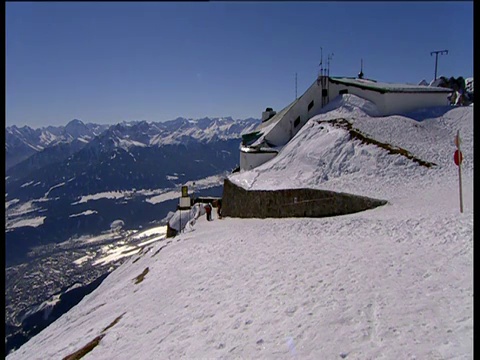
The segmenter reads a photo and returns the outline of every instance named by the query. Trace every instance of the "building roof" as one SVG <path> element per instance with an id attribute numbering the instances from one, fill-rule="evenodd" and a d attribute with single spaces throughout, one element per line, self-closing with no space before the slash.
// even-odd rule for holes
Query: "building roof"
<path id="1" fill-rule="evenodd" d="M 378 81 L 367 79 L 352 78 L 344 77 L 330 77 L 331 82 L 345 85 L 358 87 L 363 89 L 375 91 L 382 93 L 450 93 L 453 91 L 451 89 L 439 87 L 419 85 L 377 82 Z"/>

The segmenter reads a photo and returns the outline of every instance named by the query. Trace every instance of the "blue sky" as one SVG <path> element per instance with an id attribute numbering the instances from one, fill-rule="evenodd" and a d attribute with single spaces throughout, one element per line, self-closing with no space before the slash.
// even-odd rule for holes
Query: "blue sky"
<path id="1" fill-rule="evenodd" d="M 84 122 L 111 124 L 132 120 L 163 121 L 183 117 L 192 118 L 230 116 L 234 118 L 260 117 L 267 106 L 279 110 L 295 99 L 295 72 L 299 96 L 317 77 L 322 52 L 325 64 L 327 54 L 334 53 L 330 65 L 330 76 L 357 76 L 362 58 L 365 77 L 386 82 L 417 83 L 424 79 L 431 81 L 434 76 L 435 56 L 430 55 L 431 51 L 448 49 L 448 55 L 439 55 L 437 75 L 473 77 L 473 1 L 457 2 L 356 2 L 242 2 L 42 2 L 36 3 L 6 2 L 6 125 L 39 127 L 64 125 L 75 118 Z"/>

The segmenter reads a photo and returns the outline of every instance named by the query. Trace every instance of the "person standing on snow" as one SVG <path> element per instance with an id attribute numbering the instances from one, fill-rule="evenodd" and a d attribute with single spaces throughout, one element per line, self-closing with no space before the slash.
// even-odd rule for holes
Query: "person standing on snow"
<path id="1" fill-rule="evenodd" d="M 207 221 L 211 221 L 211 214 L 212 208 L 210 204 L 206 204 L 208 205 L 205 205 L 206 215 Z"/>

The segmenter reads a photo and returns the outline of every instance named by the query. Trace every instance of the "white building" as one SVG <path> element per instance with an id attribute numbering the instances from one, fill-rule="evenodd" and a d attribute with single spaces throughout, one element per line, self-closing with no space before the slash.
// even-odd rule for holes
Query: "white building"
<path id="1" fill-rule="evenodd" d="M 269 118 L 264 113 L 261 119 L 265 119 L 252 133 L 246 134 L 242 137 L 242 144 L 240 148 L 240 170 L 250 170 L 275 157 L 281 147 L 288 143 L 310 118 L 320 113 L 321 109 L 332 99 L 340 95 L 349 93 L 370 101 L 376 105 L 380 116 L 396 114 L 403 114 L 421 108 L 437 106 L 447 106 L 449 102 L 448 97 L 453 90 L 447 88 L 419 85 L 383 83 L 361 78 L 332 77 L 321 76 L 308 88 L 302 96 L 274 115 Z"/>

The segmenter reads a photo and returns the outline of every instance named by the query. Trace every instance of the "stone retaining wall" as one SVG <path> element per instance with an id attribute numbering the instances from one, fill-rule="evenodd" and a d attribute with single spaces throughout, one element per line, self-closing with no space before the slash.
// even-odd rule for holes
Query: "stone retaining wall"
<path id="1" fill-rule="evenodd" d="M 222 201 L 222 216 L 227 217 L 250 218 L 273 218 L 296 217 L 324 217 L 349 214 L 374 208 L 378 206 L 385 205 L 387 201 L 349 194 L 323 190 L 309 189 L 261 190 L 250 191 L 242 188 L 225 179 L 224 183 Z"/>

